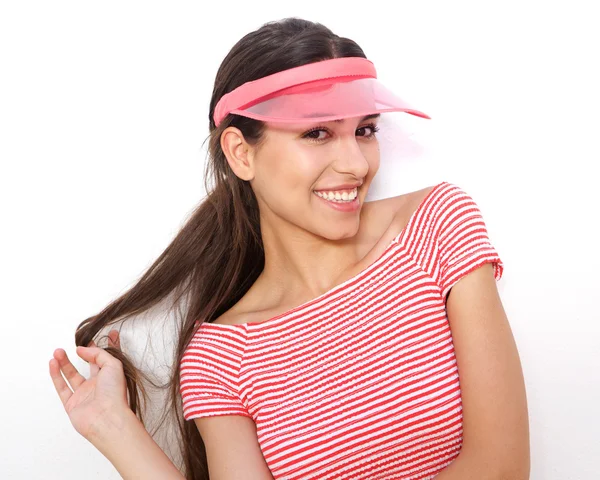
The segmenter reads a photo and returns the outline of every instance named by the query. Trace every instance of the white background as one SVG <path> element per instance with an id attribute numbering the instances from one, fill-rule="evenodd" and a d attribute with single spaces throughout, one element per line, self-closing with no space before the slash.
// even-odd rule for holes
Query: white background
<path id="1" fill-rule="evenodd" d="M 165 249 L 195 205 L 204 197 L 202 144 L 208 132 L 208 105 L 217 68 L 235 41 L 267 21 L 295 15 L 323 23 L 339 35 L 355 39 L 375 64 L 381 81 L 433 118 L 429 120 L 400 114 L 418 148 L 405 150 L 392 164 L 383 162 L 369 199 L 396 195 L 447 180 L 460 186 L 474 197 L 484 214 L 492 241 L 506 265 L 499 287 L 520 352 L 527 386 L 531 434 L 532 480 L 597 479 L 600 392 L 598 206 L 599 116 L 598 27 L 592 1 L 416 2 L 328 1 L 312 2 L 258 2 L 6 1 L 0 8 L 0 174 L 2 315 L 0 477 L 8 479 L 119 479 L 112 465 L 72 428 L 48 375 L 48 361 L 59 346 L 75 359 L 74 330 L 81 321 L 99 311 L 134 282 Z M 132 334 L 123 333 L 124 348 L 133 353 L 136 344 Z M 88 374 L 87 364 L 77 358 L 79 370 Z M 135 329 L 135 336 L 145 341 L 147 333 Z"/>

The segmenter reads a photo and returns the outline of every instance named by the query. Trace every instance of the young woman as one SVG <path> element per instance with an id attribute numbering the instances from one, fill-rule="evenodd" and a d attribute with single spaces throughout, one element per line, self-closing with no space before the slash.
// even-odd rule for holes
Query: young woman
<path id="1" fill-rule="evenodd" d="M 428 118 L 402 101 L 378 82 L 373 65 L 354 41 L 336 35 L 322 25 L 298 19 L 269 23 L 242 38 L 226 56 L 217 74 L 209 111 L 211 184 L 208 196 L 164 253 L 132 289 L 78 327 L 76 334 L 77 353 L 92 366 L 87 380 L 77 372 L 61 348 L 50 362 L 50 373 L 73 426 L 112 462 L 124 478 L 183 478 L 179 471 L 143 427 L 137 387 L 143 388 L 140 373 L 120 348 L 114 330 L 108 348 L 99 348 L 93 340 L 103 328 L 146 310 L 167 298 L 184 307 L 170 385 L 171 412 L 176 412 L 181 434 L 184 478 L 236 479 L 527 479 L 529 472 L 529 446 L 526 398 L 518 353 L 494 282 L 502 276 L 503 264 L 489 240 L 481 213 L 472 198 L 458 186 L 445 182 L 385 200 L 363 202 L 380 163 L 377 133 L 380 116 L 393 110 Z"/>

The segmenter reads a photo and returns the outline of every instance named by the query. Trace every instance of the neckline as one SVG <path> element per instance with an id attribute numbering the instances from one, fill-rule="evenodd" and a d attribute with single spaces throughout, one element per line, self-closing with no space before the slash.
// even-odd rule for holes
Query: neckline
<path id="1" fill-rule="evenodd" d="M 248 322 L 233 324 L 217 324 L 210 322 L 202 322 L 200 326 L 207 326 L 219 328 L 250 328 L 255 329 L 264 326 L 271 326 L 279 322 L 294 313 L 320 301 L 334 294 L 343 288 L 348 284 L 355 281 L 372 269 L 385 257 L 393 246 L 399 243 L 413 223 L 416 217 L 432 196 L 439 188 L 448 183 L 444 181 L 435 185 L 429 193 L 423 199 L 411 215 L 407 223 L 395 237 L 391 241 L 378 258 L 369 265 L 353 276 L 345 281 L 331 288 L 322 294 L 297 306 L 282 313 L 259 322 Z"/>

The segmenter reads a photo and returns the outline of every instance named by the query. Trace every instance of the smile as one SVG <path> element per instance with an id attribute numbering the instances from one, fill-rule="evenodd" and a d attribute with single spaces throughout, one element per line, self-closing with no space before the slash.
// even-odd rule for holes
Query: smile
<path id="1" fill-rule="evenodd" d="M 332 191 L 313 191 L 316 195 L 326 200 L 338 203 L 351 202 L 357 197 L 358 188 L 356 187 L 350 190 Z"/>

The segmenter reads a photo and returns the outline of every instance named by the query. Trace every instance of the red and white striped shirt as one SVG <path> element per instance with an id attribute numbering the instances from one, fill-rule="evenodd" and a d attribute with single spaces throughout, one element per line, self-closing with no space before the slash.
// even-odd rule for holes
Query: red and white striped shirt
<path id="1" fill-rule="evenodd" d="M 232 325 L 202 323 L 187 348 L 181 364 L 180 386 L 185 420 L 212 415 L 243 415 L 254 419 L 261 451 L 275 479 L 347 479 L 431 479 L 457 457 L 462 445 L 462 404 L 456 360 L 445 305 L 446 294 L 461 277 L 487 262 L 493 263 L 495 279 L 500 280 L 504 266 L 489 240 L 485 223 L 474 200 L 457 186 L 444 181 L 433 188 L 412 215 L 406 227 L 394 238 L 380 257 L 359 274 L 305 304 L 265 321 Z"/>

